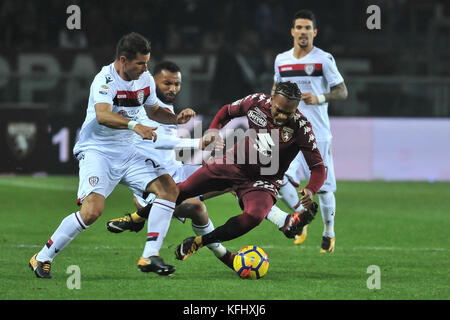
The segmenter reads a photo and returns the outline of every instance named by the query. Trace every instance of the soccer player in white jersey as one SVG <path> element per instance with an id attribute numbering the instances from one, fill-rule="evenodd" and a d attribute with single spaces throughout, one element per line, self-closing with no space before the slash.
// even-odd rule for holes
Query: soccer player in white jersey
<path id="1" fill-rule="evenodd" d="M 169 275 L 175 271 L 174 267 L 166 264 L 159 256 L 159 249 L 166 234 L 170 223 L 179 191 L 171 176 L 161 168 L 155 168 L 147 158 L 139 153 L 133 144 L 133 140 L 136 133 L 144 139 L 157 140 L 154 128 L 136 122 L 137 116 L 144 106 L 150 108 L 153 118 L 165 124 L 186 123 L 196 113 L 191 109 L 186 109 L 176 115 L 158 106 L 154 79 L 146 68 L 150 57 L 150 42 L 138 33 L 131 33 L 122 37 L 117 44 L 115 61 L 101 70 L 94 79 L 91 86 L 86 118 L 82 126 L 79 139 L 74 148 L 74 154 L 79 161 L 79 178 L 78 201 L 81 206 L 80 210 L 64 218 L 59 226 L 42 249 L 30 259 L 29 264 L 38 278 L 51 278 L 51 264 L 56 255 L 61 251 L 82 231 L 86 229 L 99 218 L 104 209 L 105 201 L 118 183 L 124 184 L 135 193 L 150 192 L 157 195 L 151 210 L 149 223 L 150 231 L 158 244 L 152 251 L 144 252 L 144 256 L 148 259 L 147 267 L 140 270 L 147 272 L 154 272 L 160 275 Z"/>
<path id="2" fill-rule="evenodd" d="M 343 78 L 338 70 L 334 59 L 332 55 L 314 46 L 313 41 L 317 34 L 317 26 L 314 14 L 308 10 L 300 10 L 293 16 L 291 32 L 294 44 L 293 48 L 277 55 L 274 65 L 274 89 L 276 83 L 285 81 L 296 82 L 302 93 L 302 98 L 298 106 L 299 111 L 310 121 L 315 134 L 317 145 L 324 161 L 327 171 L 327 179 L 318 193 L 319 202 L 324 228 L 320 253 L 334 252 L 335 242 L 334 221 L 336 209 L 336 203 L 334 193 L 336 189 L 336 183 L 331 148 L 332 137 L 328 114 L 328 101 L 347 99 L 347 90 Z M 284 201 L 294 211 L 298 211 L 301 207 L 296 189 L 300 182 L 300 169 L 305 174 L 305 180 L 309 179 L 310 173 L 301 152 L 299 153 L 286 173 L 280 192 Z M 276 207 L 267 218 L 276 224 L 276 219 L 283 221 L 285 214 Z M 307 227 L 306 225 L 300 235 L 296 236 L 295 244 L 303 244 L 307 234 Z"/>
<path id="3" fill-rule="evenodd" d="M 201 167 L 201 165 L 186 164 L 176 159 L 175 148 L 181 148 L 204 149 L 210 142 L 211 136 L 207 135 L 198 139 L 180 138 L 177 134 L 178 129 L 176 125 L 161 125 L 148 118 L 146 114 L 141 111 L 140 122 L 150 127 L 159 126 L 155 131 L 159 139 L 155 143 L 142 139 L 139 135 L 135 136 L 134 143 L 140 152 L 152 159 L 155 166 L 163 165 L 172 177 L 176 183 L 185 181 L 191 175 Z M 160 101 L 159 106 L 165 108 L 174 114 L 174 101 L 181 88 L 181 70 L 174 62 L 164 61 L 154 66 L 153 75 L 155 80 L 157 97 Z M 202 235 L 214 231 L 214 226 L 208 215 L 205 205 L 198 199 L 188 199 L 174 209 L 174 217 L 184 222 L 186 218 L 191 218 L 192 228 L 196 235 Z M 148 216 L 148 210 L 140 210 L 131 214 L 127 214 L 123 217 L 107 221 L 107 229 L 114 233 L 120 233 L 126 230 L 138 232 L 142 229 Z M 218 258 L 227 265 L 229 253 L 221 243 L 212 243 L 208 246 Z M 135 194 L 134 201 L 137 209 L 142 209 L 155 200 L 155 194 Z M 155 245 L 151 235 L 147 235 L 146 247 Z M 141 257 L 138 263 L 138 268 L 145 264 L 145 258 Z M 218 144 L 217 148 L 223 148 L 223 144 Z"/>

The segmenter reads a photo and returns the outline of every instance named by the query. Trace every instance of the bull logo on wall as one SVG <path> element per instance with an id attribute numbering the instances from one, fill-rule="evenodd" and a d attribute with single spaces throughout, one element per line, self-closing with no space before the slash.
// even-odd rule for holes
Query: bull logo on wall
<path id="1" fill-rule="evenodd" d="M 35 123 L 21 122 L 13 122 L 7 124 L 7 142 L 10 149 L 17 159 L 21 160 L 27 157 L 34 149 L 36 142 L 37 127 Z"/>

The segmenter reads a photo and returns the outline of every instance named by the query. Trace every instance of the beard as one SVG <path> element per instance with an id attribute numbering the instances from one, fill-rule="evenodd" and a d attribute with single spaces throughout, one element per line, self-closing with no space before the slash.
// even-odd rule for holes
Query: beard
<path id="1" fill-rule="evenodd" d="M 175 95 L 173 96 L 166 94 L 165 94 L 160 90 L 157 87 L 156 89 L 156 94 L 157 96 L 163 103 L 168 104 L 173 104 L 174 100 L 175 100 Z"/>

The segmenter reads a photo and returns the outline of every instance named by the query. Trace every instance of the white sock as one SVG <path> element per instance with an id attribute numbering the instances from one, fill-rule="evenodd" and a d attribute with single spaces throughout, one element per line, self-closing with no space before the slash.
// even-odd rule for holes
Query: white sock
<path id="1" fill-rule="evenodd" d="M 297 189 L 296 188 L 287 178 L 285 175 L 283 182 L 283 184 L 280 188 L 280 193 L 282 197 L 282 199 L 286 204 L 292 211 L 297 211 L 298 209 L 299 203 L 300 201 Z"/>
<path id="2" fill-rule="evenodd" d="M 88 227 L 85 224 L 81 218 L 80 213 L 76 212 L 71 214 L 65 218 L 64 218 L 59 226 L 38 254 L 36 258 L 39 261 L 53 261 L 54 257 L 62 250 L 82 231 Z"/>
<path id="3" fill-rule="evenodd" d="M 286 218 L 288 215 L 289 214 L 285 212 L 275 205 L 274 205 L 266 217 L 266 219 L 278 226 L 278 228 L 280 228 L 284 226 Z"/>
<path id="4" fill-rule="evenodd" d="M 204 235 L 213 231 L 214 230 L 214 226 L 211 220 L 208 217 L 208 222 L 207 224 L 203 226 L 199 226 L 195 225 L 192 223 L 192 228 L 195 234 L 198 236 Z M 223 257 L 226 253 L 226 248 L 220 243 L 213 243 L 206 245 L 210 250 L 212 250 L 215 255 L 219 258 Z"/>
<path id="5" fill-rule="evenodd" d="M 324 226 L 323 236 L 329 237 L 331 238 L 335 237 L 334 227 L 334 223 L 336 208 L 336 204 L 335 197 L 333 192 L 326 192 L 324 193 L 319 193 L 318 195 L 321 213 Z"/>
<path id="6" fill-rule="evenodd" d="M 165 237 L 168 231 L 175 206 L 175 203 L 173 202 L 161 199 L 155 199 L 149 214 L 147 225 L 147 239 L 142 256 L 145 258 L 155 255 L 159 255 L 159 252 Z"/>

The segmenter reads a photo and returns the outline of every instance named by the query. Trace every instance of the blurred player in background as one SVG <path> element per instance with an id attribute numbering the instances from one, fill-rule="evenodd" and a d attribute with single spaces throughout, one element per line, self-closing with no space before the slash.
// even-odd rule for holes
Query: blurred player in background
<path id="1" fill-rule="evenodd" d="M 297 109 L 308 119 L 311 124 L 315 134 L 317 146 L 322 156 L 326 168 L 327 176 L 326 181 L 320 189 L 318 195 L 324 228 L 320 252 L 325 253 L 334 251 L 335 243 L 334 221 L 336 210 L 336 203 L 334 193 L 336 189 L 336 183 L 332 153 L 332 137 L 328 113 L 328 101 L 347 99 L 347 90 L 344 80 L 338 70 L 334 59 L 332 55 L 314 46 L 313 41 L 317 34 L 317 24 L 314 14 L 308 10 L 300 10 L 293 16 L 291 34 L 293 38 L 294 45 L 292 49 L 277 55 L 274 65 L 275 72 L 273 91 L 277 83 L 287 81 L 296 83 L 302 92 L 302 97 Z M 308 181 L 310 175 L 308 166 L 301 151 L 287 170 L 280 192 L 282 198 L 293 212 L 301 209 L 301 205 L 296 188 L 300 182 L 300 168 L 302 168 L 304 175 Z M 282 219 L 285 214 L 275 208 L 268 217 L 269 221 Z M 307 234 L 307 226 L 305 226 L 301 234 L 297 236 L 294 243 L 299 245 L 305 241 Z"/>
<path id="2" fill-rule="evenodd" d="M 175 250 L 176 259 L 184 260 L 202 247 L 211 243 L 227 241 L 240 237 L 254 228 L 266 217 L 277 199 L 278 189 L 282 182 L 283 177 L 291 162 L 299 153 L 303 153 L 311 172 L 309 184 L 299 191 L 304 195 L 300 201 L 306 209 L 298 219 L 303 225 L 309 223 L 315 213 L 310 213 L 314 208 L 313 196 L 323 184 L 326 174 L 321 155 L 317 148 L 313 131 L 308 121 L 296 108 L 301 97 L 301 93 L 296 84 L 288 82 L 276 83 L 272 96 L 257 93 L 222 107 L 216 115 L 209 128 L 220 130 L 233 118 L 246 116 L 250 128 L 247 135 L 226 152 L 223 157 L 210 160 L 184 182 L 178 184 L 180 193 L 176 203 L 209 191 L 220 191 L 231 187 L 235 190 L 243 213 L 233 217 L 224 224 L 206 235 L 186 238 Z"/>
<path id="3" fill-rule="evenodd" d="M 175 206 L 175 202 L 179 191 L 171 176 L 162 167 L 157 167 L 146 157 L 139 153 L 133 142 L 136 133 L 146 140 L 156 140 L 155 129 L 137 122 L 139 113 L 146 107 L 150 108 L 153 119 L 163 123 L 172 124 L 187 122 L 196 113 L 191 109 L 186 109 L 176 115 L 158 106 L 154 79 L 146 68 L 150 57 L 150 42 L 138 33 L 131 33 L 122 37 L 117 44 L 115 61 L 104 67 L 95 77 L 90 88 L 90 94 L 86 117 L 80 132 L 80 137 L 73 151 L 79 162 L 79 180 L 78 199 L 81 209 L 65 218 L 41 250 L 30 259 L 29 264 L 38 278 L 51 278 L 51 264 L 56 255 L 62 250 L 82 231 L 86 229 L 99 218 L 104 209 L 106 199 L 118 183 L 122 183 L 136 194 L 147 192 L 156 194 L 156 198 L 151 209 L 149 228 L 157 244 L 152 250 L 144 250 L 143 256 L 149 259 L 147 268 L 141 268 L 142 271 L 155 272 L 160 275 L 169 275 L 175 271 L 174 267 L 166 264 L 159 256 L 159 250 L 170 223 Z"/>
<path id="4" fill-rule="evenodd" d="M 140 122 L 150 127 L 158 127 L 155 131 L 158 137 L 156 142 L 145 140 L 136 134 L 134 141 L 137 148 L 158 166 L 163 166 L 169 173 L 176 183 L 182 182 L 199 169 L 202 165 L 186 164 L 176 159 L 175 149 L 182 148 L 203 149 L 211 143 L 212 135 L 207 135 L 197 139 L 180 138 L 177 134 L 178 130 L 177 125 L 170 124 L 162 125 L 148 118 L 146 113 L 140 112 Z M 182 77 L 180 69 L 174 62 L 164 61 L 156 65 L 153 71 L 156 87 L 156 93 L 159 100 L 159 105 L 174 114 L 174 101 L 181 89 Z M 126 230 L 138 232 L 143 228 L 152 204 L 155 199 L 155 194 L 135 194 L 133 199 L 138 210 L 150 205 L 147 209 L 138 211 L 140 215 L 136 212 L 107 222 L 107 229 L 114 233 L 120 233 Z M 196 198 L 186 200 L 175 209 L 173 216 L 184 223 L 186 218 L 191 219 L 192 229 L 196 235 L 202 235 L 214 231 L 214 226 L 208 215 L 206 208 L 203 202 Z M 220 260 L 227 261 L 226 257 L 227 251 L 224 246 L 219 243 L 212 243 L 208 246 Z M 154 244 L 152 235 L 148 233 L 146 247 Z M 146 258 L 141 257 L 138 263 L 138 269 L 146 265 Z M 223 149 L 223 142 L 218 144 L 219 149 Z M 204 198 L 208 198 L 208 193 Z"/>

